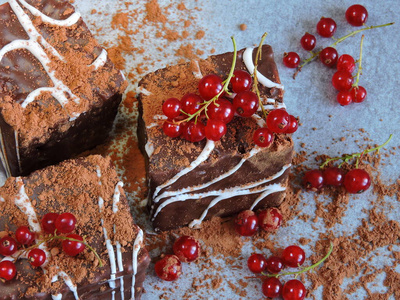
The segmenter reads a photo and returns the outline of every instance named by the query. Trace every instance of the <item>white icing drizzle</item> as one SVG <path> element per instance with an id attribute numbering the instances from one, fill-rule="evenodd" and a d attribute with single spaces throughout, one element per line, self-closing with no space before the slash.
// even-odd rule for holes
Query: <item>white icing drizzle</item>
<path id="1" fill-rule="evenodd" d="M 22 172 L 22 169 L 20 156 L 19 147 L 18 134 L 16 130 L 14 130 L 14 136 L 15 144 L 16 154 L 18 165 L 20 172 Z"/>
<path id="2" fill-rule="evenodd" d="M 193 61 L 195 68 L 196 66 L 196 70 L 195 70 L 192 72 L 195 78 L 197 79 L 201 79 L 203 77 L 199 64 L 200 63 L 196 60 Z"/>
<path id="3" fill-rule="evenodd" d="M 133 270 L 132 282 L 131 291 L 131 299 L 134 299 L 135 293 L 135 276 L 137 273 L 137 268 L 138 254 L 140 250 L 141 246 L 141 245 L 143 242 L 143 231 L 139 228 L 138 234 L 137 234 L 133 247 L 133 251 L 132 260 L 133 266 L 132 264 Z"/>
<path id="4" fill-rule="evenodd" d="M 145 146 L 145 150 L 149 158 L 153 153 L 154 151 L 154 145 L 150 142 L 148 141 Z"/>
<path id="5" fill-rule="evenodd" d="M 77 286 L 73 283 L 71 279 L 64 271 L 60 271 L 59 273 L 54 276 L 53 277 L 51 281 L 52 283 L 58 281 L 58 277 L 60 276 L 64 281 L 67 286 L 74 295 L 75 299 L 78 300 L 79 300 L 79 298 L 77 290 Z M 56 294 L 58 295 L 53 296 L 52 295 L 53 299 L 59 299 L 63 298 L 61 294 L 61 298 L 56 298 L 58 297 L 60 297 L 60 294 Z M 53 297 L 57 297 L 55 298 Z"/>
<path id="6" fill-rule="evenodd" d="M 254 48 L 250 47 L 248 49 L 247 47 L 243 54 L 243 62 L 245 63 L 246 67 L 251 75 L 254 71 L 255 67 L 253 61 L 253 52 Z M 272 81 L 266 77 L 258 71 L 257 72 L 257 76 L 259 83 L 269 88 L 273 88 L 275 87 L 283 90 L 284 86 L 281 84 L 276 83 Z"/>
<path id="7" fill-rule="evenodd" d="M 266 121 L 264 120 L 265 119 L 256 114 L 253 114 L 251 117 L 256 121 L 259 127 L 265 127 L 266 125 Z"/>
<path id="8" fill-rule="evenodd" d="M 0 196 L 0 202 L 5 202 L 5 199 L 4 198 Z"/>
<path id="9" fill-rule="evenodd" d="M 100 55 L 95 59 L 91 65 L 88 66 L 93 66 L 95 69 L 96 70 L 101 67 L 104 66 L 107 60 L 108 54 L 106 50 L 104 49 L 102 49 L 102 51 Z"/>
<path id="10" fill-rule="evenodd" d="M 147 96 L 151 95 L 152 93 L 146 89 L 142 87 L 138 87 L 137 90 L 138 93 L 141 93 Z"/>
<path id="11" fill-rule="evenodd" d="M 62 294 L 58 294 L 56 295 L 52 295 L 52 299 L 55 300 L 61 300 L 62 298 Z"/>
<path id="12" fill-rule="evenodd" d="M 0 147 L 1 145 L 0 154 L 0 159 L 5 171 L 6 175 L 7 178 L 11 176 L 10 165 L 9 167 L 8 161 L 6 158 L 6 152 L 4 143 L 3 138 L 4 140 L 3 134 L 1 128 L 0 129 Z"/>

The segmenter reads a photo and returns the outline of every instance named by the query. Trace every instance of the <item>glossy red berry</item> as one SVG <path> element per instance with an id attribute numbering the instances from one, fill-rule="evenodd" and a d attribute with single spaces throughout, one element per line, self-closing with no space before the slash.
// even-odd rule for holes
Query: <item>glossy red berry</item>
<path id="1" fill-rule="evenodd" d="M 178 257 L 181 262 L 190 262 L 196 260 L 200 254 L 200 245 L 198 241 L 193 237 L 189 236 L 182 236 L 176 240 L 173 246 L 173 250 L 174 254 Z"/>
<path id="2" fill-rule="evenodd" d="M 192 93 L 187 93 L 189 94 L 184 95 L 181 100 L 180 103 L 182 111 L 183 111 L 188 114 L 191 115 L 195 113 L 200 109 L 202 101 L 201 97 L 197 95 Z"/>
<path id="3" fill-rule="evenodd" d="M 285 51 L 283 58 L 283 63 L 286 67 L 291 68 L 296 68 L 300 63 L 300 56 L 295 52 L 290 52 L 286 53 Z"/>
<path id="4" fill-rule="evenodd" d="M 268 129 L 269 129 L 273 132 L 278 133 L 285 133 L 289 125 L 289 114 L 283 109 L 275 109 L 270 112 L 267 116 L 266 121 Z"/>
<path id="5" fill-rule="evenodd" d="M 353 102 L 358 103 L 360 103 L 364 101 L 367 95 L 367 92 L 365 88 L 361 86 L 357 86 L 359 87 L 353 87 L 350 91 L 352 98 Z"/>
<path id="6" fill-rule="evenodd" d="M 62 246 L 63 250 L 66 254 L 71 256 L 75 256 L 82 252 L 85 248 L 85 244 L 80 242 L 79 241 L 83 241 L 83 238 L 80 236 L 76 234 L 69 234 L 68 236 L 67 234 L 67 238 L 74 239 L 74 240 L 68 240 L 70 239 L 64 240 L 63 239 Z M 79 240 L 77 241 L 73 241 L 75 240 Z"/>
<path id="7" fill-rule="evenodd" d="M 32 232 L 30 230 L 27 226 L 21 226 L 16 230 L 15 235 L 16 239 L 20 244 L 25 245 L 30 245 L 34 242 L 35 238 L 35 234 Z"/>
<path id="8" fill-rule="evenodd" d="M 220 120 L 227 124 L 228 123 L 233 119 L 234 115 L 234 111 L 233 106 L 231 102 L 225 99 L 221 98 L 219 98 L 219 99 L 209 105 L 207 109 L 207 114 L 210 119 Z"/>
<path id="9" fill-rule="evenodd" d="M 282 296 L 284 300 L 302 300 L 306 297 L 307 291 L 303 283 L 297 279 L 293 279 L 285 283 L 282 289 Z"/>
<path id="10" fill-rule="evenodd" d="M 266 266 L 266 258 L 261 254 L 252 254 L 248 259 L 247 264 L 250 271 L 254 273 L 260 273 L 264 271 Z"/>
<path id="11" fill-rule="evenodd" d="M 335 21 L 331 18 L 323 18 L 325 17 L 321 18 L 317 24 L 316 28 L 319 35 L 323 37 L 332 37 L 336 31 L 337 26 Z"/>
<path id="12" fill-rule="evenodd" d="M 281 226 L 282 222 L 282 215 L 279 209 L 272 207 L 273 208 L 268 208 L 259 212 L 258 216 L 259 226 L 264 230 L 268 232 L 273 232 L 275 231 Z"/>
<path id="13" fill-rule="evenodd" d="M 0 278 L 4 280 L 9 281 L 13 279 L 16 275 L 16 268 L 15 264 L 12 261 L 6 260 L 0 262 Z"/>
<path id="14" fill-rule="evenodd" d="M 316 45 L 316 40 L 315 36 L 309 33 L 305 33 L 302 37 L 300 41 L 301 45 L 305 50 L 310 51 L 314 49 Z"/>
<path id="15" fill-rule="evenodd" d="M 338 71 L 333 75 L 332 80 L 332 84 L 336 90 L 337 89 L 339 91 L 349 91 L 351 88 L 354 80 L 352 74 L 346 71 Z"/>
<path id="16" fill-rule="evenodd" d="M 338 59 L 336 67 L 338 71 L 346 71 L 350 73 L 351 73 L 354 71 L 355 67 L 355 62 L 354 58 L 350 55 L 346 54 L 342 54 Z"/>
<path id="17" fill-rule="evenodd" d="M 286 128 L 285 133 L 286 133 L 290 134 L 296 132 L 298 128 L 298 120 L 293 115 L 289 115 L 289 123 L 287 127 Z"/>
<path id="18" fill-rule="evenodd" d="M 199 92 L 201 96 L 204 100 L 209 100 L 216 96 L 216 95 L 222 91 L 223 87 L 222 79 L 217 75 L 213 74 L 212 74 L 204 76 L 199 82 L 198 87 Z"/>
<path id="19" fill-rule="evenodd" d="M 63 233 L 69 233 L 73 231 L 75 229 L 76 219 L 74 215 L 70 213 L 66 212 L 67 213 L 63 213 L 58 216 L 55 222 L 55 226 L 58 232 Z"/>
<path id="20" fill-rule="evenodd" d="M 55 222 L 59 214 L 55 213 L 48 213 L 44 215 L 41 221 L 42 226 L 43 230 L 47 233 L 54 233 L 55 229 L 56 229 L 55 224 Z"/>
<path id="21" fill-rule="evenodd" d="M 367 9 L 363 6 L 359 4 L 357 4 L 350 6 L 346 11 L 345 16 L 348 23 L 353 26 L 361 26 L 365 24 L 368 18 L 368 13 Z"/>
<path id="22" fill-rule="evenodd" d="M 238 93 L 243 91 L 247 91 L 251 89 L 253 81 L 251 75 L 247 72 L 243 70 L 235 70 L 233 74 L 233 76 L 230 81 L 232 90 L 234 93 Z"/>
<path id="23" fill-rule="evenodd" d="M 347 192 L 352 193 L 361 193 L 368 189 L 369 188 L 371 184 L 371 180 L 369 174 L 365 170 L 361 169 L 355 169 L 351 170 L 345 175 L 343 184 Z"/>
<path id="24" fill-rule="evenodd" d="M 270 277 L 265 279 L 262 285 L 262 289 L 264 296 L 268 297 L 269 298 L 276 298 L 280 296 L 281 295 L 283 286 L 279 279 L 275 277 Z"/>
<path id="25" fill-rule="evenodd" d="M 28 252 L 28 259 L 31 265 L 35 267 L 39 267 L 39 266 L 43 265 L 46 260 L 46 256 L 45 252 L 41 249 L 37 248 L 35 248 Z"/>
<path id="26" fill-rule="evenodd" d="M 329 67 L 333 67 L 337 62 L 338 58 L 338 53 L 336 49 L 332 47 L 326 47 L 320 52 L 319 57 L 321 62 L 325 65 Z"/>
<path id="27" fill-rule="evenodd" d="M 284 268 L 284 264 L 283 260 L 279 257 L 275 256 L 272 256 L 268 258 L 266 262 L 266 269 L 269 273 L 273 274 L 277 274 Z"/>
<path id="28" fill-rule="evenodd" d="M 320 189 L 323 187 L 324 183 L 323 173 L 320 170 L 316 169 L 315 170 L 307 171 L 304 176 L 303 178 L 303 182 L 304 186 L 307 190 L 311 190 L 315 191 Z"/>
<path id="29" fill-rule="evenodd" d="M 326 185 L 330 185 L 338 187 L 338 186 L 342 186 L 344 179 L 344 173 L 340 168 L 334 167 L 329 167 L 323 171 L 324 183 Z"/>
<path id="30" fill-rule="evenodd" d="M 245 210 L 245 211 L 240 212 L 235 219 L 235 228 L 236 232 L 242 236 L 251 236 L 255 234 L 258 229 L 258 220 L 257 216 L 253 211 L 249 210 Z"/>
<path id="31" fill-rule="evenodd" d="M 4 236 L 4 237 L 0 239 L 0 255 L 7 256 L 9 256 L 15 253 L 18 249 L 16 241 L 11 237 L 9 236 Z"/>
<path id="32" fill-rule="evenodd" d="M 239 115 L 243 117 L 249 117 L 253 115 L 257 110 L 259 106 L 259 102 L 258 98 L 256 94 L 250 91 L 244 91 L 239 93 L 234 97 L 233 102 L 233 107 L 235 112 Z"/>
<path id="33" fill-rule="evenodd" d="M 198 142 L 204 139 L 205 137 L 205 127 L 203 123 L 199 121 L 196 122 L 192 120 L 188 122 L 183 124 L 182 132 L 182 136 L 187 140 L 191 142 Z"/>
<path id="34" fill-rule="evenodd" d="M 173 120 L 168 120 L 163 123 L 163 132 L 168 136 L 172 138 L 175 138 L 180 136 L 182 131 L 182 124 L 176 123 L 175 124 Z"/>
<path id="35" fill-rule="evenodd" d="M 253 140 L 257 146 L 258 145 L 260 147 L 268 147 L 272 144 L 274 140 L 274 136 L 272 132 L 268 128 L 262 127 L 263 128 L 259 128 L 254 132 L 253 136 Z"/>
<path id="36" fill-rule="evenodd" d="M 166 281 L 173 281 L 177 279 L 181 274 L 181 263 L 176 255 L 166 255 L 165 256 L 155 263 L 155 271 L 158 277 Z"/>
<path id="37" fill-rule="evenodd" d="M 219 120 L 209 119 L 205 127 L 205 135 L 207 139 L 214 141 L 218 141 L 226 134 L 227 130 L 226 124 L 223 121 Z"/>
<path id="38" fill-rule="evenodd" d="M 347 91 L 340 91 L 337 95 L 337 101 L 340 105 L 345 106 L 350 105 L 348 104 L 352 103 L 353 98 L 352 97 L 351 92 Z"/>
<path id="39" fill-rule="evenodd" d="M 305 253 L 303 249 L 298 246 L 294 245 L 291 245 L 284 249 L 281 255 L 283 261 L 286 266 L 292 267 L 294 268 L 300 266 L 304 263 L 305 259 Z"/>
<path id="40" fill-rule="evenodd" d="M 181 110 L 181 102 L 179 99 L 175 98 L 169 98 L 164 102 L 162 106 L 162 110 L 164 114 L 167 118 L 172 119 L 177 118 L 181 113 L 180 108 Z"/>

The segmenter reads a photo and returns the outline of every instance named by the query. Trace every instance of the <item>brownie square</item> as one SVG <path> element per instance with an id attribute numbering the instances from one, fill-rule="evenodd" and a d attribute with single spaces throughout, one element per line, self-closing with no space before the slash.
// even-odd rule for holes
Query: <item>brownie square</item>
<path id="1" fill-rule="evenodd" d="M 87 248 L 81 253 L 73 257 L 64 253 L 59 240 L 46 242 L 40 246 L 47 254 L 47 259 L 43 267 L 33 268 L 26 259 L 26 252 L 18 252 L 9 257 L 0 257 L 0 260 L 14 260 L 17 268 L 17 276 L 10 281 L 0 282 L 0 299 L 139 299 L 143 290 L 142 285 L 150 258 L 144 246 L 144 238 L 142 230 L 134 224 L 123 188 L 109 159 L 97 155 L 65 161 L 57 165 L 48 167 L 33 173 L 27 177 L 10 177 L 0 189 L 0 234 L 13 236 L 18 226 L 29 226 L 32 232 L 36 232 L 36 244 L 47 236 L 40 225 L 42 217 L 47 213 L 53 212 L 57 213 L 70 212 L 77 218 L 75 233 L 85 237 L 89 245 L 93 247 L 100 256 L 104 266 L 100 267 L 95 255 Z M 14 258 L 21 254 L 19 258 Z"/>
<path id="2" fill-rule="evenodd" d="M 181 98 L 188 93 L 196 93 L 199 80 L 204 75 L 215 73 L 225 80 L 232 64 L 233 52 L 219 55 L 212 56 L 205 60 L 195 61 L 161 69 L 144 77 L 140 83 L 138 135 L 142 152 L 146 159 L 148 187 L 148 205 L 155 230 L 167 230 L 186 225 L 193 227 L 200 226 L 201 222 L 214 216 L 225 217 L 247 209 L 255 210 L 266 207 L 280 205 L 284 197 L 293 151 L 293 143 L 290 135 L 286 134 L 275 135 L 274 143 L 268 148 L 260 148 L 254 144 L 252 136 L 255 130 L 264 124 L 261 112 L 251 118 L 244 118 L 237 116 L 227 125 L 227 134 L 219 141 L 215 142 L 204 140 L 193 144 L 181 138 L 172 139 L 163 133 L 162 124 L 165 119 L 162 112 L 162 102 L 171 97 Z M 262 58 L 258 66 L 259 88 L 264 107 L 268 110 L 285 107 L 283 100 L 283 89 L 274 60 L 272 48 L 265 44 L 262 48 Z M 249 48 L 238 51 L 236 68 L 253 72 L 256 49 Z"/>
<path id="3" fill-rule="evenodd" d="M 101 48 L 74 7 L 66 0 L 12 0 L 0 6 L 0 94 L 0 157 L 6 172 L 7 176 L 24 176 L 37 169 L 62 161 L 104 142 L 112 126 L 126 83 L 122 73 L 116 69 L 108 57 L 106 50 Z"/>

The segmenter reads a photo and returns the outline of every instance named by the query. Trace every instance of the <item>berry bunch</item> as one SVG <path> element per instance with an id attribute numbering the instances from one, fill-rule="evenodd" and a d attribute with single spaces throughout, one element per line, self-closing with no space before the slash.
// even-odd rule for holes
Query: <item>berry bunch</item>
<path id="1" fill-rule="evenodd" d="M 198 241 L 193 237 L 189 236 L 182 236 L 175 241 L 173 248 L 174 255 L 163 255 L 162 258 L 155 263 L 155 271 L 158 277 L 166 281 L 173 281 L 179 278 L 182 273 L 181 268 L 181 262 L 190 262 L 196 260 L 200 254 L 200 245 Z"/>
<path id="2" fill-rule="evenodd" d="M 75 256 L 82 252 L 87 247 L 95 254 L 99 261 L 99 265 L 102 266 L 101 259 L 93 248 L 89 245 L 82 236 L 71 233 L 75 229 L 76 219 L 73 214 L 67 212 L 62 214 L 52 213 L 48 213 L 44 215 L 41 221 L 42 229 L 48 236 L 39 236 L 38 233 L 33 232 L 26 226 L 19 226 L 15 232 L 15 239 L 8 234 L 0 239 L 0 255 L 5 256 L 0 263 L 0 280 L 12 280 L 16 274 L 16 267 L 14 262 L 21 258 L 27 258 L 30 264 L 34 267 L 40 267 L 45 263 L 47 258 L 46 253 L 40 246 L 45 243 L 54 240 L 62 240 L 62 246 L 64 253 L 71 256 Z M 57 232 L 69 235 L 64 236 L 58 235 Z"/>
<path id="3" fill-rule="evenodd" d="M 273 232 L 277 230 L 281 226 L 282 222 L 282 215 L 278 208 L 272 207 L 273 208 L 268 208 L 259 212 L 257 216 L 252 210 L 247 210 L 240 212 L 234 220 L 234 224 L 236 232 L 242 236 L 251 236 L 255 234 L 260 227 L 265 231 L 269 232 Z"/>

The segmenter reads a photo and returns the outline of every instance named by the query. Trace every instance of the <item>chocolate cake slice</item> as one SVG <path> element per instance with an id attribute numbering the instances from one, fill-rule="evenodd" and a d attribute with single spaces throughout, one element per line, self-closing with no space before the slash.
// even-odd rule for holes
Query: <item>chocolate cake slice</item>
<path id="1" fill-rule="evenodd" d="M 227 134 L 219 141 L 215 142 L 208 140 L 192 143 L 180 138 L 171 139 L 162 132 L 162 124 L 165 119 L 162 113 L 162 102 L 171 97 L 181 98 L 188 93 L 196 93 L 199 80 L 205 75 L 216 74 L 225 80 L 232 64 L 233 53 L 220 54 L 207 59 L 165 68 L 145 76 L 140 83 L 138 135 L 142 151 L 147 161 L 147 176 L 149 193 L 148 205 L 155 230 L 167 230 L 186 225 L 193 227 L 199 226 L 202 221 L 214 216 L 228 216 L 247 209 L 256 210 L 260 208 L 280 205 L 284 198 L 293 151 L 293 143 L 290 135 L 286 134 L 275 135 L 274 143 L 268 148 L 261 148 L 255 145 L 252 138 L 255 130 L 265 124 L 261 112 L 250 118 L 235 117 L 228 125 Z M 274 60 L 272 48 L 265 44 L 262 48 L 262 59 L 258 65 L 258 85 L 266 111 L 278 108 L 284 108 L 283 97 L 283 89 Z M 236 69 L 243 69 L 253 74 L 256 49 L 248 48 L 238 51 Z"/>
<path id="2" fill-rule="evenodd" d="M 102 49 L 90 32 L 80 16 L 68 0 L 12 0 L 0 6 L 0 111 L 0 157 L 5 169 L 7 176 L 24 176 L 35 170 L 71 157 L 97 145 L 105 140 L 112 126 L 126 84 L 123 75 L 114 66 L 108 57 L 106 50 Z"/>
<path id="3" fill-rule="evenodd" d="M 60 214 L 66 212 L 73 214 L 77 220 L 74 233 L 85 237 L 89 245 L 95 249 L 105 266 L 100 267 L 99 262 L 93 252 L 87 248 L 76 256 L 68 256 L 62 249 L 60 240 L 54 240 L 45 242 L 39 246 L 46 252 L 47 259 L 43 266 L 34 269 L 25 258 L 27 253 L 21 250 L 9 257 L 0 257 L 0 261 L 11 260 L 15 262 L 17 269 L 17 276 L 9 281 L 0 281 L 0 299 L 139 299 L 143 291 L 142 286 L 150 259 L 148 253 L 144 247 L 144 238 L 142 230 L 133 222 L 125 194 L 109 159 L 95 155 L 89 157 L 66 161 L 55 166 L 51 166 L 35 172 L 27 177 L 8 178 L 4 186 L 0 188 L 0 234 L 13 236 L 18 226 L 29 226 L 31 231 L 36 232 L 36 244 L 40 243 L 47 236 L 40 225 L 44 215 L 51 212 Z"/>

